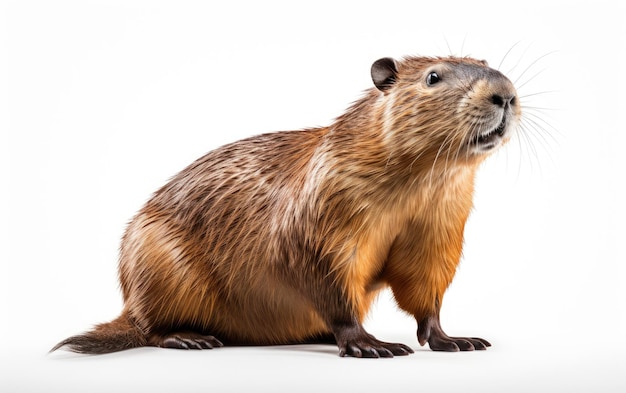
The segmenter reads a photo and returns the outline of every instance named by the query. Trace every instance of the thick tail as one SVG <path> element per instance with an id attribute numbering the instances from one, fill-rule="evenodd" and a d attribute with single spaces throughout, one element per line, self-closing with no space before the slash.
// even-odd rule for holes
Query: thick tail
<path id="1" fill-rule="evenodd" d="M 97 325 L 93 330 L 82 334 L 70 337 L 62 341 L 52 348 L 50 353 L 62 347 L 66 347 L 73 352 L 89 354 L 104 354 L 144 346 L 148 343 L 145 336 L 139 328 L 133 324 L 128 315 L 124 312 L 121 316 L 110 322 Z"/>

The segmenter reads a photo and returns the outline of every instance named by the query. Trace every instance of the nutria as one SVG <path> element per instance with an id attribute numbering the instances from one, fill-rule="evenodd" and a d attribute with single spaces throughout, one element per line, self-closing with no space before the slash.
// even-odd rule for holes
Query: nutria
<path id="1" fill-rule="evenodd" d="M 428 343 L 431 349 L 449 351 L 484 349 L 490 345 L 485 339 L 448 337 L 440 327 L 439 314 L 443 296 L 454 275 L 461 256 L 465 224 L 471 209 L 475 173 L 483 160 L 512 137 L 521 115 L 516 89 L 505 76 L 477 59 L 453 57 L 408 57 L 398 61 L 386 57 L 375 62 L 370 70 L 374 85 L 329 127 L 262 134 L 214 149 L 175 176 L 150 199 L 129 224 L 121 244 L 119 273 L 125 306 L 120 317 L 86 333 L 63 340 L 54 349 L 64 346 L 81 353 L 103 353 L 144 346 L 196 349 L 233 345 L 271 345 L 331 340 L 338 345 L 340 356 L 389 357 L 414 352 L 407 345 L 382 342 L 366 332 L 361 324 L 378 292 L 389 286 L 400 308 L 417 318 L 419 344 Z"/>

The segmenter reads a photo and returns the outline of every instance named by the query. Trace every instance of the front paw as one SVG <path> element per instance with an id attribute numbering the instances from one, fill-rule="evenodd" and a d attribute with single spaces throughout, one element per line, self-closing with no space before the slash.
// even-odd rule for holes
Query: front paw
<path id="1" fill-rule="evenodd" d="M 492 345 L 488 341 L 481 338 L 475 338 L 439 336 L 431 336 L 428 341 L 429 347 L 434 351 L 441 351 L 454 352 L 463 351 L 484 350 Z"/>
<path id="2" fill-rule="evenodd" d="M 454 352 L 463 351 L 484 350 L 492 345 L 488 341 L 481 338 L 459 337 L 451 337 L 446 334 L 441 327 L 438 315 L 432 315 L 418 321 L 418 330 L 417 334 L 420 345 L 424 345 L 427 341 L 432 351 L 441 351 Z"/>

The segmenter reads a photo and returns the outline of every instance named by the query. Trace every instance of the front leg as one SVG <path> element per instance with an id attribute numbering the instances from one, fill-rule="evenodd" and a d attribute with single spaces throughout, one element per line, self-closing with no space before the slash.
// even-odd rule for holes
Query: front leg
<path id="1" fill-rule="evenodd" d="M 453 352 L 460 351 L 483 350 L 492 345 L 488 341 L 481 338 L 459 337 L 451 337 L 446 334 L 441 327 L 439 314 L 440 308 L 440 300 L 454 273 L 446 273 L 431 267 L 430 271 L 404 269 L 401 274 L 391 276 L 389 280 L 395 298 L 401 308 L 414 315 L 418 324 L 417 334 L 419 343 L 423 346 L 428 342 L 430 349 L 436 351 L 449 351 Z M 433 270 L 437 273 L 432 274 Z"/>
<path id="2" fill-rule="evenodd" d="M 459 337 L 450 337 L 443 331 L 440 324 L 439 313 L 418 320 L 418 330 L 417 334 L 419 343 L 423 346 L 427 341 L 432 351 L 443 351 L 454 352 L 461 351 L 484 350 L 491 345 L 488 341 L 481 338 Z"/>
<path id="3" fill-rule="evenodd" d="M 435 283 L 430 279 L 430 275 L 412 276 L 409 280 L 402 280 L 402 284 L 396 284 L 392 282 L 391 286 L 396 300 L 401 308 L 413 314 L 418 324 L 417 334 L 419 343 L 423 346 L 428 342 L 430 349 L 436 351 L 445 351 L 454 352 L 461 351 L 484 350 L 491 345 L 488 341 L 481 338 L 465 337 L 451 337 L 446 334 L 441 327 L 439 314 L 440 308 L 440 300 L 447 284 Z"/>
<path id="4" fill-rule="evenodd" d="M 391 287 L 398 305 L 404 310 L 415 316 L 418 326 L 418 339 L 421 346 L 428 342 L 431 349 L 437 351 L 460 351 L 483 350 L 490 346 L 489 342 L 481 338 L 449 337 L 441 327 L 439 315 L 443 295 L 453 278 L 461 256 L 463 240 L 463 229 L 466 216 L 462 216 L 462 221 L 456 221 L 440 213 L 431 215 L 442 219 L 434 222 L 415 222 L 409 225 L 404 232 L 399 235 L 391 249 L 384 276 Z"/>

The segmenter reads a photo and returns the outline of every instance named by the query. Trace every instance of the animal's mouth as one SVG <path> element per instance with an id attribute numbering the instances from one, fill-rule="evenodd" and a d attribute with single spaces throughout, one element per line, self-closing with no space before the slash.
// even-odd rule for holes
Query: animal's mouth
<path id="1" fill-rule="evenodd" d="M 477 147 L 482 150 L 488 150 L 497 146 L 499 141 L 501 140 L 504 135 L 506 130 L 507 122 L 506 116 L 503 116 L 502 120 L 496 128 L 478 135 L 471 140 L 471 144 Z"/>

